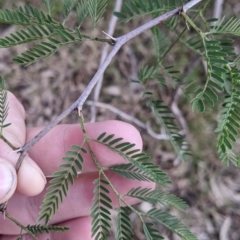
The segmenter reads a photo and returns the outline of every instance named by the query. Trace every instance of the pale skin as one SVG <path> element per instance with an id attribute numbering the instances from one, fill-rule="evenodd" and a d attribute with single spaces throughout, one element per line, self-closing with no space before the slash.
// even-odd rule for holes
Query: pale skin
<path id="1" fill-rule="evenodd" d="M 59 125 L 53 129 L 33 147 L 31 148 L 23 162 L 18 173 L 14 170 L 19 154 L 15 152 L 2 140 L 0 140 L 0 203 L 9 201 L 7 209 L 8 213 L 24 225 L 33 225 L 37 223 L 38 212 L 44 196 L 48 178 L 44 177 L 50 175 L 57 170 L 62 158 L 65 154 L 72 144 L 81 144 L 83 137 L 79 124 L 72 125 Z M 86 154 L 83 166 L 83 172 L 76 180 L 74 186 L 70 187 L 68 196 L 61 205 L 57 213 L 49 223 L 70 227 L 69 231 L 65 233 L 55 233 L 38 235 L 38 239 L 63 240 L 91 240 L 91 220 L 88 216 L 91 208 L 94 186 L 92 182 L 97 178 L 98 174 L 97 170 L 89 154 Z M 20 147 L 38 133 L 41 128 L 31 128 L 27 129 L 24 122 L 25 116 L 25 112 L 22 106 L 12 93 L 8 93 L 9 113 L 6 122 L 13 124 L 4 130 L 4 136 L 16 147 Z M 105 132 L 113 134 L 117 137 L 123 137 L 125 141 L 133 142 L 139 150 L 142 148 L 142 140 L 138 131 L 132 125 L 119 121 L 108 121 L 85 125 L 88 135 L 92 138 L 96 138 L 100 133 Z M 102 166 L 107 167 L 117 164 L 128 163 L 124 159 L 104 146 L 97 143 L 91 143 L 92 148 Z M 155 188 L 153 183 L 129 180 L 106 170 L 107 175 L 119 192 L 123 194 L 128 192 L 132 188 L 141 186 L 142 187 Z M 20 231 L 19 227 L 7 219 L 0 216 L 0 240 L 9 240 L 16 239 Z M 111 196 L 114 207 L 117 207 L 117 197 L 112 193 Z M 138 202 L 134 199 L 127 198 L 127 202 L 133 204 Z M 24 239 L 33 239 L 25 234 Z"/>

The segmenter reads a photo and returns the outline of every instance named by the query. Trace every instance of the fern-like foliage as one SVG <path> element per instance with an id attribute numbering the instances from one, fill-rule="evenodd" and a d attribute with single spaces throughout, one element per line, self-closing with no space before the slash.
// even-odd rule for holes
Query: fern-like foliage
<path id="1" fill-rule="evenodd" d="M 20 7 L 14 10 L 4 9 L 5 10 L 0 10 L 0 22 L 17 25 L 22 25 L 43 24 L 52 24 L 56 22 L 49 16 L 42 11 L 37 9 L 37 8 L 30 6 L 23 6 L 25 7 Z"/>
<path id="2" fill-rule="evenodd" d="M 194 34 L 194 35 L 190 37 L 190 38 L 186 40 L 182 40 L 182 44 L 183 42 L 185 46 L 186 46 L 191 50 L 199 55 L 203 55 L 204 53 L 204 49 L 202 39 L 199 35 L 200 34 Z"/>
<path id="3" fill-rule="evenodd" d="M 53 225 L 44 226 L 40 225 L 29 225 L 26 227 L 31 233 L 35 234 L 38 233 L 42 234 L 42 233 L 59 232 L 65 232 L 69 230 L 69 229 L 70 228 L 61 226 Z"/>
<path id="4" fill-rule="evenodd" d="M 150 218 L 162 224 L 180 237 L 184 240 L 197 240 L 196 236 L 195 236 L 189 231 L 185 225 L 180 222 L 180 220 L 173 216 L 169 214 L 158 209 L 150 209 L 152 210 L 148 211 L 146 215 Z"/>
<path id="5" fill-rule="evenodd" d="M 47 37 L 53 34 L 54 32 L 54 27 L 50 24 L 46 24 L 45 26 L 39 25 L 34 25 L 30 26 L 24 30 L 16 31 L 15 33 L 11 33 L 10 36 L 8 36 L 4 38 L 0 38 L 0 47 L 5 48 L 14 46 L 33 41 L 42 39 Z"/>
<path id="6" fill-rule="evenodd" d="M 77 5 L 77 4 L 79 0 L 62 0 L 64 12 L 63 13 L 63 14 L 65 21 L 68 16 Z"/>
<path id="7" fill-rule="evenodd" d="M 91 213 L 90 215 L 92 218 L 92 237 L 96 237 L 93 239 L 98 240 L 107 239 L 107 234 L 110 233 L 111 227 L 111 215 L 110 211 L 112 208 L 111 202 L 112 202 L 108 195 L 109 195 L 109 189 L 108 191 L 109 182 L 101 178 L 101 174 L 99 174 L 99 178 L 94 181 L 94 184 L 96 184 L 94 191 L 94 203 L 91 209 Z"/>
<path id="8" fill-rule="evenodd" d="M 175 119 L 172 115 L 172 113 L 168 106 L 167 106 L 160 100 L 153 100 L 151 97 L 152 93 L 146 91 L 145 95 L 146 101 L 147 99 L 147 104 L 152 110 L 155 115 L 160 122 L 169 138 L 174 149 L 178 156 L 182 161 L 186 161 L 186 155 L 192 155 L 191 151 L 187 142 L 184 136 L 179 133 L 180 130 L 179 130 L 178 126 L 174 123 Z"/>
<path id="9" fill-rule="evenodd" d="M 225 21 L 225 17 L 222 17 L 224 18 L 218 20 L 211 29 L 210 33 L 219 34 L 231 34 L 236 36 L 240 36 L 240 19 L 233 17 L 231 18 L 227 21 Z"/>
<path id="10" fill-rule="evenodd" d="M 5 121 L 8 115 L 8 108 L 9 110 L 7 99 L 7 91 L 5 90 L 4 81 L 1 75 L 0 77 L 0 136 L 2 136 L 2 132 L 3 128 L 5 128 L 11 125 L 11 123 L 7 123 L 6 125 Z"/>
<path id="11" fill-rule="evenodd" d="M 139 70 L 138 75 L 138 79 L 133 79 L 132 82 L 138 82 L 136 83 L 142 82 L 140 83 L 146 84 L 148 81 L 160 78 L 158 72 L 157 73 L 157 68 L 154 66 L 150 66 L 146 65 L 144 66 Z M 165 82 L 164 78 L 161 78 L 161 80 L 164 84 Z"/>
<path id="12" fill-rule="evenodd" d="M 138 187 L 139 188 L 135 188 L 129 191 L 126 195 L 131 197 L 140 199 L 140 200 L 155 204 L 159 204 L 160 206 L 162 205 L 170 208 L 174 208 L 179 210 L 183 210 L 187 208 L 189 206 L 183 200 L 179 198 L 174 195 L 170 194 L 157 190 L 153 190 L 148 188 L 144 188 Z"/>
<path id="13" fill-rule="evenodd" d="M 148 173 L 146 173 L 137 167 L 130 163 L 131 164 L 128 164 L 116 165 L 109 168 L 110 170 L 123 176 L 126 178 L 141 181 L 151 181 L 151 180 Z M 163 172 L 163 176 L 165 175 Z"/>
<path id="14" fill-rule="evenodd" d="M 106 135 L 106 132 L 98 136 L 96 141 L 108 147 L 112 150 L 116 152 L 129 162 L 131 164 L 123 165 L 118 165 L 109 169 L 127 178 L 145 181 L 150 181 L 155 182 L 164 186 L 165 186 L 171 182 L 168 177 L 166 173 L 161 170 L 160 168 L 149 161 L 150 157 L 146 154 L 139 151 L 141 150 L 132 149 L 136 145 L 128 142 L 122 142 L 122 138 L 114 138 L 114 135 Z"/>
<path id="15" fill-rule="evenodd" d="M 60 48 L 69 44 L 78 42 L 82 41 L 82 35 L 77 27 L 75 30 L 76 31 L 67 29 L 64 25 L 53 20 L 50 16 L 35 8 L 31 6 L 27 6 L 21 7 L 15 10 L 4 10 L 0 11 L 0 22 L 15 24 L 31 25 L 24 30 L 17 31 L 4 38 L 0 38 L 0 46 L 5 48 L 10 47 L 21 44 L 38 40 L 42 41 L 30 49 L 24 52 L 19 56 L 13 58 L 13 62 L 14 61 L 20 64 L 28 65 L 37 61 L 45 59 L 49 57 L 59 50 Z M 77 2 L 76 0 L 65 0 L 63 3 L 65 4 L 65 18 L 76 4 Z M 47 7 L 51 7 L 49 1 L 47 1 Z"/>
<path id="16" fill-rule="evenodd" d="M 129 212 L 130 212 L 128 208 L 124 207 L 119 207 L 117 210 L 117 227 L 116 238 L 117 240 L 121 240 L 132 239 L 133 233 L 131 225 L 131 221 L 129 216 Z"/>
<path id="17" fill-rule="evenodd" d="M 236 138 L 238 134 L 238 128 L 240 128 L 240 117 L 239 113 L 240 109 L 239 105 L 240 101 L 240 93 L 239 89 L 240 83 L 240 71 L 235 67 L 237 66 L 232 67 L 228 66 L 227 80 L 232 83 L 231 95 L 226 96 L 223 106 L 221 118 L 220 117 L 218 128 L 214 131 L 219 132 L 217 143 L 217 146 L 219 154 L 220 159 L 227 165 L 230 163 L 237 165 L 237 158 L 232 151 L 232 142 L 236 142 Z"/>
<path id="18" fill-rule="evenodd" d="M 57 0 L 43 0 L 45 6 L 48 11 L 48 13 L 51 17 L 51 12 L 54 5 L 56 1 Z"/>
<path id="19" fill-rule="evenodd" d="M 160 31 L 159 27 L 156 26 L 151 29 L 151 30 L 153 38 L 152 39 L 155 51 L 156 58 L 158 63 L 159 61 L 164 54 L 165 52 L 168 48 L 170 41 L 170 39 L 165 36 L 165 34 L 161 31 Z"/>
<path id="20" fill-rule="evenodd" d="M 80 27 L 84 21 L 89 15 L 89 6 L 88 8 L 89 1 L 87 0 L 82 0 L 84 1 L 80 1 L 77 6 L 76 17 L 77 23 L 78 21 L 79 27 Z"/>
<path id="21" fill-rule="evenodd" d="M 137 79 L 133 79 L 130 81 L 137 83 L 138 83 L 144 86 L 149 82 L 153 80 L 155 80 L 161 84 L 162 85 L 166 86 L 166 84 L 165 75 L 167 74 L 173 77 L 170 79 L 175 79 L 173 75 L 176 72 L 171 69 L 172 67 L 173 66 L 169 66 L 169 68 L 165 68 L 163 72 L 162 70 L 163 69 L 156 65 L 148 66 L 150 65 L 145 65 L 139 70 L 138 74 L 138 78 Z"/>
<path id="22" fill-rule="evenodd" d="M 102 1 L 96 0 L 88 0 L 88 11 L 91 18 L 94 24 L 94 27 L 95 29 L 96 25 L 100 22 L 105 11 L 107 6 L 107 0 L 100 0 Z"/>
<path id="23" fill-rule="evenodd" d="M 57 37 L 48 37 L 47 40 L 49 41 L 44 41 L 36 45 L 32 48 L 31 49 L 24 52 L 19 56 L 13 58 L 13 62 L 14 61 L 20 64 L 28 65 L 42 59 L 45 59 L 49 57 L 59 50 L 60 48 L 69 44 L 78 42 L 82 41 L 82 36 L 80 32 L 76 27 L 76 32 L 70 32 L 61 25 L 60 25 L 59 29 L 55 29 L 54 32 L 56 36 Z"/>
<path id="24" fill-rule="evenodd" d="M 21 25 L 28 25 L 30 24 L 30 20 L 29 19 L 23 11 L 22 8 L 18 8 L 20 9 L 12 10 L 7 9 L 1 10 L 0 11 L 0 21 L 3 23 Z"/>
<path id="25" fill-rule="evenodd" d="M 63 169 L 63 170 L 55 172 L 53 175 L 54 179 L 50 180 L 50 185 L 47 189 L 48 191 L 44 198 L 43 203 L 40 208 L 41 208 L 40 214 L 38 221 L 45 219 L 45 225 L 47 225 L 53 214 L 55 214 L 59 206 L 59 202 L 63 202 L 63 196 L 67 196 L 67 192 L 69 187 L 69 182 L 72 186 L 74 183 L 74 178 L 78 178 L 78 171 L 82 171 L 82 164 L 84 160 L 82 153 L 88 152 L 83 148 L 76 145 L 72 145 L 72 150 L 67 151 L 67 156 L 61 158 L 68 163 L 61 164 L 59 167 Z"/>
<path id="26" fill-rule="evenodd" d="M 143 221 L 143 229 L 147 240 L 162 240 L 164 239 L 161 235 L 158 229 L 156 228 L 155 227 L 153 223 L 149 222 L 145 223 Z"/>
<path id="27" fill-rule="evenodd" d="M 225 83 L 224 76 L 226 72 L 225 66 L 230 62 L 227 59 L 228 56 L 232 56 L 234 53 L 234 48 L 229 44 L 233 41 L 228 39 L 208 40 L 203 36 L 203 44 L 205 53 L 204 54 L 205 59 L 207 63 L 207 79 L 203 89 L 197 95 L 192 101 L 193 106 L 193 110 L 196 109 L 200 110 L 200 112 L 205 112 L 205 103 L 207 103 L 211 106 L 214 106 L 216 101 L 218 100 L 218 91 L 223 92 Z"/>
<path id="28" fill-rule="evenodd" d="M 224 25 L 223 24 L 224 19 L 215 22 L 215 18 L 205 22 L 215 23 L 213 27 L 211 25 L 207 26 L 210 32 L 203 33 L 185 14 L 185 19 L 194 27 L 200 37 L 193 36 L 195 37 L 189 39 L 186 44 L 189 48 L 202 55 L 205 60 L 207 64 L 207 79 L 204 85 L 204 89 L 198 90 L 198 94 L 192 100 L 192 106 L 193 110 L 197 109 L 201 112 L 205 112 L 205 105 L 206 103 L 213 107 L 218 99 L 218 93 L 224 91 L 224 90 L 228 91 L 228 88 L 225 76 L 227 72 L 226 67 L 233 60 L 231 60 L 235 54 L 234 47 L 232 46 L 233 40 L 228 38 L 217 38 L 216 35 L 223 34 L 228 34 L 227 30 L 232 31 L 237 31 L 239 25 L 238 21 L 234 21 L 230 20 Z M 236 24 L 236 28 L 234 28 L 234 24 Z"/>
<path id="29" fill-rule="evenodd" d="M 114 12 L 114 15 L 123 20 L 127 22 L 128 21 L 138 17 L 142 17 L 146 15 L 152 15 L 156 16 L 161 14 L 165 12 L 181 6 L 181 4 L 182 4 L 180 0 L 167 1 L 149 0 L 143 1 L 145 0 L 132 0 L 127 4 L 128 3 L 123 3 L 122 9 L 123 9 L 121 13 L 119 12 Z"/>

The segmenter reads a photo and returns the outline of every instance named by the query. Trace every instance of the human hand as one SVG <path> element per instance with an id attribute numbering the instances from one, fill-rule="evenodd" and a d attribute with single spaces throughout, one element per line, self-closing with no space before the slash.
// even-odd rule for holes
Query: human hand
<path id="1" fill-rule="evenodd" d="M 14 167 L 20 154 L 15 153 L 4 141 L 0 140 L 0 203 L 9 200 L 7 212 L 24 225 L 35 225 L 38 216 L 39 208 L 42 202 L 45 191 L 42 192 L 45 186 L 46 181 L 44 175 L 48 176 L 57 170 L 62 158 L 72 144 L 80 145 L 83 139 L 79 123 L 75 125 L 58 125 L 39 141 L 35 146 L 30 149 L 29 154 L 24 160 L 17 175 Z M 86 154 L 83 166 L 83 172 L 75 181 L 75 185 L 69 188 L 68 196 L 60 206 L 56 214 L 49 223 L 70 227 L 69 231 L 65 233 L 40 234 L 39 239 L 63 240 L 67 240 L 81 239 L 86 240 L 91 239 L 91 220 L 88 216 L 91 208 L 93 195 L 93 180 L 97 178 L 98 174 L 96 167 L 89 154 Z M 12 125 L 4 130 L 4 136 L 16 147 L 20 147 L 35 136 L 42 128 L 36 128 L 26 129 L 24 122 L 24 110 L 22 106 L 10 92 L 8 95 L 9 107 L 9 113 L 6 123 L 12 122 Z M 123 137 L 125 141 L 136 143 L 136 148 L 142 149 L 142 141 L 138 131 L 132 126 L 126 123 L 117 121 L 107 121 L 91 124 L 86 124 L 86 129 L 90 137 L 95 138 L 101 133 L 105 132 L 113 134 L 117 137 Z M 116 164 L 127 163 L 124 159 L 106 147 L 97 143 L 92 142 L 91 146 L 102 166 L 108 167 Z M 126 193 L 131 189 L 139 186 L 153 188 L 155 184 L 147 182 L 140 182 L 126 179 L 111 172 L 105 171 L 116 188 L 121 193 Z M 0 219 L 0 239 L 7 240 L 16 239 L 20 231 L 19 227 L 7 219 Z M 112 194 L 113 207 L 117 207 L 117 198 Z M 136 199 L 128 199 L 126 200 L 131 204 L 136 203 Z M 29 239 L 26 234 L 25 239 Z"/>

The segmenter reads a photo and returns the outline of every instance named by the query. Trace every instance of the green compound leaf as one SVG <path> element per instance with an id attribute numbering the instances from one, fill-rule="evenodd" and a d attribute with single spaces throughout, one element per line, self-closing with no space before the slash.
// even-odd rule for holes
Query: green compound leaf
<path id="1" fill-rule="evenodd" d="M 203 57 L 205 58 L 207 65 L 207 79 L 205 85 L 203 89 L 199 91 L 195 98 L 191 101 L 193 105 L 193 110 L 197 109 L 201 112 L 204 112 L 206 108 L 204 103 L 206 103 L 213 107 L 218 99 L 218 92 L 224 91 L 226 86 L 226 77 L 225 75 L 227 71 L 227 66 L 231 61 L 227 59 L 235 55 L 234 49 L 231 45 L 232 42 L 227 39 L 208 40 L 207 35 L 202 34 L 203 52 Z"/>
<path id="2" fill-rule="evenodd" d="M 107 146 L 112 150 L 120 155 L 130 163 L 121 165 L 110 167 L 110 170 L 130 179 L 134 179 L 142 181 L 150 181 L 158 183 L 165 186 L 171 183 L 167 174 L 162 171 L 159 166 L 155 165 L 149 161 L 150 157 L 147 154 L 143 153 L 139 150 L 134 148 L 135 144 L 127 142 L 121 142 L 122 138 L 118 138 L 114 139 L 113 135 L 106 135 L 106 133 L 102 133 L 95 141 Z"/>
<path id="3" fill-rule="evenodd" d="M 88 0 L 84 0 L 79 2 L 78 2 L 76 14 L 76 19 L 79 25 L 79 28 L 85 20 L 89 15 L 89 5 L 88 7 L 89 2 Z"/>
<path id="4" fill-rule="evenodd" d="M 106 9 L 108 1 L 106 0 L 100 0 L 102 1 L 96 0 L 88 0 L 88 11 L 91 18 L 93 22 L 95 28 L 98 23 L 102 20 L 102 17 Z"/>
<path id="5" fill-rule="evenodd" d="M 227 78 L 232 84 L 231 94 L 226 96 L 224 101 L 218 126 L 214 132 L 219 132 L 217 143 L 217 147 L 220 159 L 227 165 L 232 164 L 236 166 L 238 165 L 238 160 L 232 149 L 232 144 L 237 141 L 238 130 L 240 126 L 240 109 L 239 105 L 240 99 L 239 80 L 239 76 L 240 72 L 235 66 L 231 67 L 229 65 L 226 75 Z"/>
<path id="6" fill-rule="evenodd" d="M 118 165 L 111 167 L 108 169 L 123 176 L 126 178 L 141 181 L 154 181 L 154 179 L 149 172 L 142 170 L 138 167 L 133 164 L 129 163 L 131 164 L 126 164 Z M 166 186 L 166 185 L 171 183 L 166 173 L 165 173 L 159 169 L 158 170 L 158 180 L 159 184 L 161 181 L 161 185 Z M 151 165 L 153 164 L 149 165 L 149 169 L 153 166 Z"/>
<path id="7" fill-rule="evenodd" d="M 69 188 L 69 182 L 72 186 L 74 183 L 74 178 L 78 178 L 78 171 L 82 171 L 82 163 L 85 162 L 81 152 L 87 152 L 86 150 L 79 146 L 73 145 L 71 150 L 67 151 L 67 155 L 61 159 L 68 163 L 64 164 L 60 164 L 62 165 L 58 166 L 64 170 L 58 171 L 53 174 L 54 178 L 50 180 L 50 184 L 47 189 L 47 193 L 44 197 L 43 203 L 40 208 L 41 210 L 39 216 L 38 221 L 45 220 L 45 225 L 47 225 L 51 218 L 56 212 L 59 207 L 59 203 L 63 201 L 63 196 L 67 197 L 67 193 Z"/>
<path id="8" fill-rule="evenodd" d="M 131 190 L 126 194 L 128 196 L 140 199 L 140 200 L 155 204 L 159 204 L 161 206 L 166 206 L 170 208 L 174 208 L 180 210 L 184 210 L 189 206 L 183 200 L 171 194 L 166 193 L 158 190 L 154 190 L 147 188 L 143 188 L 139 187 Z"/>
<path id="9" fill-rule="evenodd" d="M 169 138 L 174 149 L 179 158 L 183 161 L 187 161 L 186 158 L 187 155 L 192 155 L 191 150 L 190 152 L 189 146 L 183 135 L 179 134 L 179 130 L 178 126 L 174 123 L 175 118 L 173 116 L 171 111 L 168 106 L 164 105 L 162 101 L 160 100 L 154 100 L 150 97 L 145 95 L 146 101 L 147 101 L 147 105 L 151 108 L 156 117 L 160 122 L 162 126 L 163 126 L 166 133 Z"/>
<path id="10" fill-rule="evenodd" d="M 147 240 L 162 240 L 164 239 L 161 235 L 158 229 L 155 228 L 153 223 L 144 223 L 143 221 L 143 227 L 144 233 L 146 237 Z"/>
<path id="11" fill-rule="evenodd" d="M 14 9 L 16 10 L 3 9 L 5 10 L 0 10 L 0 22 L 9 24 L 20 25 L 32 25 L 37 24 L 41 25 L 50 24 L 54 24 L 55 22 L 50 16 L 46 14 L 42 11 L 37 9 L 37 8 L 30 6 L 25 6 L 23 7 L 19 6 L 21 7 Z"/>
<path id="12" fill-rule="evenodd" d="M 62 0 L 64 11 L 64 18 L 66 19 L 67 17 L 76 6 L 79 0 Z"/>
<path id="13" fill-rule="evenodd" d="M 5 128 L 11 125 L 11 123 L 7 123 L 6 125 L 5 121 L 8 115 L 8 111 L 9 109 L 7 99 L 7 91 L 5 90 L 4 81 L 1 75 L 0 77 L 0 136 L 2 136 L 3 127 L 4 128 Z"/>
<path id="14" fill-rule="evenodd" d="M 59 29 L 55 29 L 54 32 L 55 37 L 48 37 L 47 40 L 49 41 L 44 41 L 36 45 L 19 56 L 13 58 L 13 61 L 20 64 L 28 65 L 33 63 L 37 61 L 46 59 L 55 53 L 62 47 L 67 45 L 70 44 L 82 41 L 82 37 L 78 29 L 77 30 L 76 32 L 71 32 L 67 31 L 64 27 L 58 26 Z"/>
<path id="15" fill-rule="evenodd" d="M 101 179 L 101 174 L 100 174 L 98 179 L 94 180 L 94 184 L 96 184 L 95 188 L 94 189 L 94 199 L 93 197 L 94 202 L 93 206 L 92 206 L 90 215 L 92 218 L 92 238 L 93 236 L 95 240 L 98 240 L 107 239 L 107 233 L 108 235 L 111 231 L 111 215 L 110 211 L 112 208 L 112 202 L 108 195 L 109 195 L 109 192 L 108 187 L 109 183 L 105 180 Z"/>
<path id="16" fill-rule="evenodd" d="M 10 36 L 4 38 L 0 38 L 0 47 L 4 47 L 5 48 L 14 46 L 37 40 L 45 38 L 53 34 L 54 33 L 54 29 L 52 25 L 48 24 L 45 26 L 40 26 L 42 25 L 37 26 L 34 25 L 29 27 L 24 30 L 17 31 L 14 33 L 10 34 Z"/>
<path id="17" fill-rule="evenodd" d="M 227 21 L 225 21 L 225 17 L 222 18 L 217 21 L 216 21 L 213 27 L 212 27 L 210 32 L 212 33 L 219 34 L 231 34 L 236 36 L 240 36 L 240 19 L 238 18 L 233 17 L 231 18 Z M 230 41 L 233 41 L 231 38 Z"/>
<path id="18" fill-rule="evenodd" d="M 179 236 L 181 239 L 186 240 L 197 240 L 196 236 L 188 230 L 186 226 L 180 222 L 180 220 L 173 216 L 169 214 L 158 209 L 152 209 L 146 213 L 146 217 L 147 216 L 153 220 L 158 222 L 162 224 L 170 230 Z"/>
<path id="19" fill-rule="evenodd" d="M 168 48 L 170 43 L 170 39 L 167 37 L 165 35 L 160 29 L 160 28 L 156 26 L 151 29 L 151 30 L 153 37 L 153 39 L 152 39 L 156 54 L 157 60 L 158 62 L 162 56 L 163 56 L 165 52 Z"/>
<path id="20" fill-rule="evenodd" d="M 31 233 L 35 234 L 38 233 L 42 234 L 42 233 L 59 232 L 65 232 L 69 230 L 69 227 L 66 227 L 54 225 L 47 225 L 49 226 L 41 225 L 29 225 L 26 227 Z"/>
<path id="21" fill-rule="evenodd" d="M 182 2 L 179 0 L 168 1 L 148 0 L 132 0 L 128 2 L 130 3 L 123 3 L 122 8 L 122 12 L 114 12 L 114 15 L 119 18 L 127 22 L 138 17 L 142 17 L 146 15 L 149 15 L 158 16 L 164 13 L 165 12 L 169 11 L 182 5 Z"/>
<path id="22" fill-rule="evenodd" d="M 117 210 L 117 226 L 116 239 L 119 240 L 123 240 L 132 239 L 133 233 L 131 225 L 131 221 L 129 215 L 130 211 L 126 208 L 122 207 L 119 207 Z"/>

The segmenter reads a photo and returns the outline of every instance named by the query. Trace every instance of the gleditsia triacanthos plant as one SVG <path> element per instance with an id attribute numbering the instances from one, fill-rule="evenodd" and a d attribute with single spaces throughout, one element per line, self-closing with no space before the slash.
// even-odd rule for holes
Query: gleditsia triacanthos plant
<path id="1" fill-rule="evenodd" d="M 129 215 L 130 210 L 135 212 L 142 222 L 143 230 L 147 240 L 164 239 L 154 223 L 160 223 L 184 240 L 193 240 L 197 239 L 179 219 L 162 210 L 160 206 L 182 210 L 186 209 L 187 205 L 184 201 L 175 196 L 164 191 L 138 187 L 130 190 L 126 195 L 120 194 L 106 174 L 106 169 L 101 166 L 92 148 L 90 143 L 94 142 L 106 146 L 124 158 L 127 163 L 110 167 L 109 170 L 126 178 L 141 181 L 151 181 L 165 188 L 171 182 L 166 173 L 150 161 L 150 156 L 135 148 L 134 144 L 106 132 L 100 134 L 97 139 L 91 139 L 86 131 L 81 110 L 84 102 L 113 57 L 124 43 L 146 30 L 151 29 L 153 46 L 155 50 L 155 63 L 147 64 L 139 70 L 138 78 L 131 81 L 141 84 L 143 91 L 143 97 L 154 115 L 164 129 L 177 155 L 182 161 L 186 161 L 186 155 L 192 155 L 190 148 L 175 119 L 170 107 L 165 104 L 163 99 L 154 97 L 154 92 L 148 90 L 148 83 L 156 79 L 161 87 L 166 87 L 165 80 L 170 79 L 173 87 L 181 87 L 184 92 L 191 97 L 192 109 L 204 113 L 206 108 L 212 108 L 220 101 L 218 97 L 223 95 L 221 115 L 216 131 L 218 135 L 217 146 L 219 157 L 226 165 L 238 165 L 238 158 L 233 150 L 233 144 L 237 138 L 240 125 L 239 107 L 240 99 L 240 71 L 238 70 L 239 58 L 236 54 L 231 35 L 240 37 L 240 19 L 233 17 L 229 19 L 204 19 L 204 11 L 212 0 L 207 0 L 195 7 L 202 0 L 193 0 L 184 5 L 181 0 L 164 1 L 156 0 L 130 0 L 122 5 L 122 12 L 113 12 L 118 18 L 125 22 L 146 16 L 152 16 L 152 20 L 129 33 L 117 38 L 102 38 L 84 34 L 81 30 L 81 25 L 90 18 L 95 29 L 103 17 L 108 4 L 108 0 L 62 0 L 63 14 L 63 21 L 59 22 L 53 19 L 51 12 L 54 5 L 55 0 L 44 0 L 46 12 L 30 6 L 19 7 L 15 9 L 6 9 L 0 10 L 0 22 L 8 24 L 20 25 L 24 27 L 5 37 L 0 39 L 0 48 L 6 48 L 30 42 L 38 41 L 33 47 L 13 58 L 14 62 L 26 66 L 40 60 L 46 59 L 65 46 L 86 40 L 98 41 L 112 45 L 112 50 L 78 100 L 72 105 L 55 121 L 49 124 L 50 129 L 78 107 L 79 120 L 84 138 L 81 145 L 74 145 L 67 151 L 59 170 L 53 174 L 39 214 L 39 223 L 33 226 L 24 226 L 6 212 L 7 203 L 1 204 L 0 209 L 8 218 L 14 222 L 24 231 L 30 234 L 33 239 L 37 239 L 36 234 L 54 231 L 67 231 L 68 227 L 50 226 L 49 222 L 52 216 L 57 212 L 59 205 L 67 197 L 69 184 L 74 185 L 74 180 L 82 169 L 82 164 L 85 160 L 85 154 L 89 152 L 98 170 L 98 177 L 94 181 L 94 190 L 93 205 L 91 209 L 92 225 L 92 237 L 97 240 L 107 239 L 111 231 L 111 217 L 112 201 L 108 194 L 112 192 L 117 196 L 119 203 L 117 210 L 116 231 L 115 235 L 118 240 L 133 239 L 133 232 Z M 207 73 L 203 83 L 189 93 L 187 86 L 188 82 L 183 82 L 179 71 L 173 66 L 164 66 L 164 59 L 171 50 L 178 42 L 182 42 L 186 48 L 201 57 L 206 63 L 206 69 Z M 7 95 L 2 77 L 0 77 L 0 138 L 6 142 L 15 150 L 14 146 L 4 137 L 3 129 L 8 127 L 12 123 L 5 123 L 8 112 Z M 175 32 L 182 18 L 186 26 L 173 43 L 162 31 L 157 24 L 163 21 L 169 30 Z M 125 197 L 136 198 L 153 204 L 153 208 L 147 212 L 140 212 L 126 202 Z M 75 13 L 78 26 L 74 29 L 67 28 L 65 24 L 71 11 Z M 19 149 L 20 155 L 16 168 L 18 170 L 24 155 L 35 142 L 30 142 Z M 43 132 L 34 140 L 38 141 L 47 131 Z M 194 6 L 194 13 L 185 13 Z M 200 16 L 201 25 L 194 20 Z M 189 34 L 190 27 L 194 33 Z M 23 238 L 20 233 L 19 239 Z"/>

